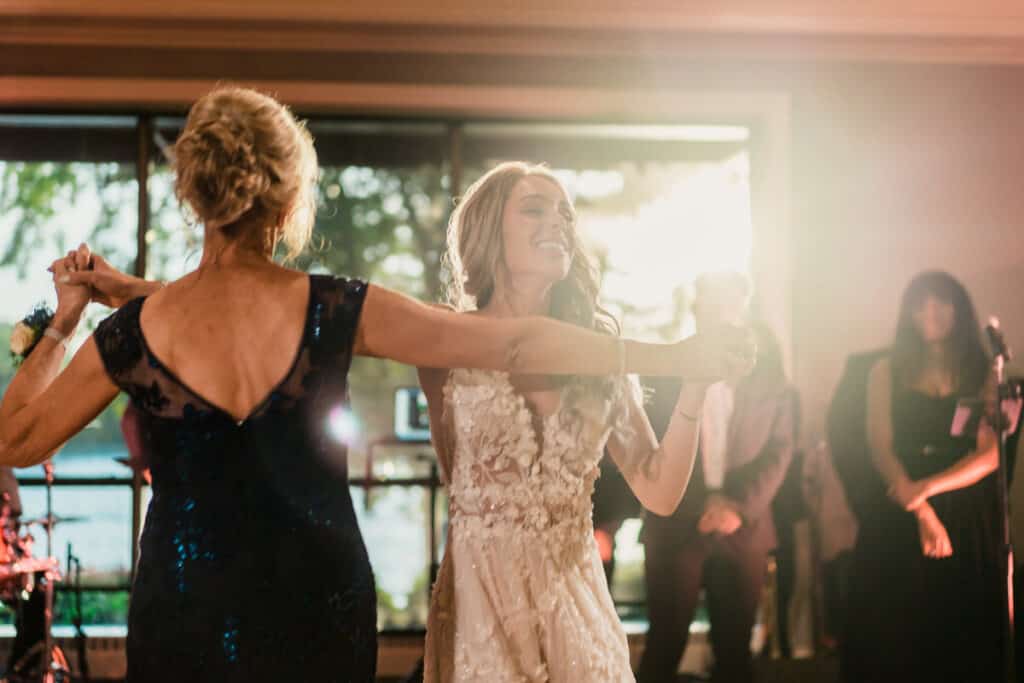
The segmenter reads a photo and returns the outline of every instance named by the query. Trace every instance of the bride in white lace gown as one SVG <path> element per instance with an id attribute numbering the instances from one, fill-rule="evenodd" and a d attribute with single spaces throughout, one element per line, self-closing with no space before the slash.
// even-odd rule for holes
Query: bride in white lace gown
<path id="1" fill-rule="evenodd" d="M 700 380 L 684 383 L 672 422 L 660 446 L 645 415 L 638 386 L 624 376 L 599 378 L 515 376 L 495 371 L 420 369 L 420 379 L 428 398 L 434 444 L 440 458 L 450 500 L 450 521 L 447 548 L 432 598 L 426 643 L 425 676 L 426 683 L 616 683 L 633 681 L 627 639 L 613 605 L 593 536 L 591 496 L 606 445 L 641 502 L 654 513 L 671 514 L 683 495 L 695 458 L 699 415 L 709 381 L 749 371 L 753 350 L 746 336 L 734 330 L 705 345 L 706 370 Z M 577 237 L 572 205 L 564 188 L 545 168 L 509 162 L 488 173 L 468 190 L 449 223 L 448 256 L 454 278 L 452 305 L 468 314 L 494 316 L 547 315 L 615 334 L 615 322 L 597 306 L 597 276 Z"/>

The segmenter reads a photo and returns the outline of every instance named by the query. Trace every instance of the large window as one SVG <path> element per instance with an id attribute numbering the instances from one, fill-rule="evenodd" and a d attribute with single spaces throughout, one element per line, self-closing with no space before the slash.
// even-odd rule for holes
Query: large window
<path id="1" fill-rule="evenodd" d="M 498 161 L 515 158 L 547 162 L 573 191 L 585 237 L 603 267 L 605 302 L 621 317 L 627 334 L 654 339 L 672 338 L 687 330 L 688 285 L 700 269 L 748 269 L 751 249 L 748 131 L 743 127 L 567 125 L 483 122 L 463 123 L 315 119 L 310 122 L 321 163 L 316 246 L 296 267 L 364 278 L 428 300 L 438 300 L 446 280 L 440 261 L 453 196 Z M 0 334 L 5 340 L 12 325 L 38 301 L 54 302 L 46 265 L 85 239 L 118 267 L 161 279 L 175 279 L 197 266 L 201 252 L 201 230 L 185 221 L 176 200 L 166 156 L 183 122 L 177 117 L 0 115 L 0 314 Z M 394 391 L 416 383 L 414 370 L 394 364 L 357 358 L 351 377 L 354 406 L 350 466 L 355 504 L 377 580 L 381 628 L 416 629 L 425 625 L 430 580 L 443 547 L 446 505 L 429 445 L 394 439 Z M 55 457 L 56 484 L 52 498 L 55 515 L 71 518 L 56 527 L 52 550 L 64 566 L 68 547 L 83 563 L 86 623 L 124 623 L 135 538 L 148 493 L 120 461 L 127 456 L 119 428 L 125 400 L 119 399 Z M 618 569 L 612 593 L 625 605 L 642 604 L 642 549 L 636 542 L 637 519 L 626 521 L 618 535 Z M 26 518 L 40 518 L 47 512 L 41 467 L 19 472 Z M 108 311 L 95 305 L 79 333 L 78 343 Z M 0 386 L 6 386 L 13 372 L 6 352 L 0 355 Z M 67 598 L 58 599 L 58 621 L 69 621 Z M 36 556 L 45 554 L 41 528 L 35 526 Z"/>

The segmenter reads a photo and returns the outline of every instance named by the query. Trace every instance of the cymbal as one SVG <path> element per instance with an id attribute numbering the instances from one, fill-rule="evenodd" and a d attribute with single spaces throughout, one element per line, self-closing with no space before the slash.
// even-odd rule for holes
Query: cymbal
<path id="1" fill-rule="evenodd" d="M 20 520 L 23 525 L 37 525 L 45 527 L 51 524 L 55 525 L 65 523 L 76 523 L 88 521 L 89 518 L 84 516 L 62 516 L 54 515 L 50 518 L 44 517 Z"/>

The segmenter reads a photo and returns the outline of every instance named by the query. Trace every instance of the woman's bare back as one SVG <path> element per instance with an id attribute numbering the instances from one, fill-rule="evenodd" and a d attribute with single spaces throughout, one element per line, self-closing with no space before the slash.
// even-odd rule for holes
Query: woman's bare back
<path id="1" fill-rule="evenodd" d="M 240 421 L 245 420 L 290 371 L 303 338 L 310 294 L 309 275 L 276 266 L 262 266 L 200 269 L 150 296 L 142 309 L 140 323 L 145 341 L 153 355 L 191 391 Z"/>

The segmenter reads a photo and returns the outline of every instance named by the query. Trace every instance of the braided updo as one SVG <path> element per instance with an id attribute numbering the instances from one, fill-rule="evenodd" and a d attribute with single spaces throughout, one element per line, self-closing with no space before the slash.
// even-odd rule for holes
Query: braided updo
<path id="1" fill-rule="evenodd" d="M 314 184 L 318 173 L 317 159 L 310 134 L 286 107 L 273 98 L 250 89 L 222 86 L 203 96 L 191 108 L 184 128 L 174 146 L 175 191 L 177 196 L 208 229 L 221 229 L 234 239 L 243 240 L 265 253 L 271 253 L 279 242 L 285 245 L 287 258 L 294 258 L 304 250 L 310 240 L 315 216 Z"/>

